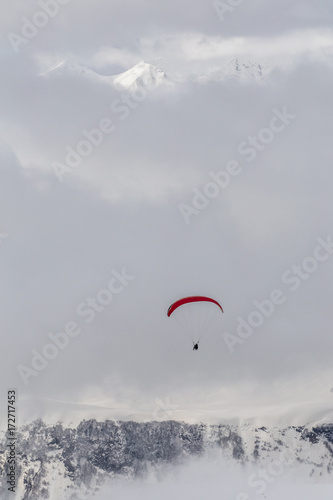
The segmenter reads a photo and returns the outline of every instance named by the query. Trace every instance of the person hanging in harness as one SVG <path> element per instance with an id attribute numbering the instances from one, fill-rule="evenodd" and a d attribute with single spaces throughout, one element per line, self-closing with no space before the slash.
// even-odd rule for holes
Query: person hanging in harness
<path id="1" fill-rule="evenodd" d="M 198 350 L 198 347 L 199 341 L 196 343 L 193 342 L 193 350 Z"/>

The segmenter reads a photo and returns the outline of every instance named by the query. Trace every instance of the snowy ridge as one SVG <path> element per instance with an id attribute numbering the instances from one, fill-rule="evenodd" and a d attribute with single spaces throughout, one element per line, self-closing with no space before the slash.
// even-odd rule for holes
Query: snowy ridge
<path id="1" fill-rule="evenodd" d="M 42 74 L 41 76 L 50 78 L 51 77 L 72 77 L 70 76 L 82 77 L 99 81 L 105 81 L 105 79 L 109 81 L 110 77 L 97 74 L 97 73 L 85 66 L 64 61 L 62 61 L 56 65 L 51 67 L 47 72 Z"/>
<path id="2" fill-rule="evenodd" d="M 137 65 L 125 72 L 119 75 L 115 76 L 113 82 L 116 88 L 121 89 L 130 89 L 134 90 L 139 87 L 145 86 L 146 87 L 157 87 L 162 84 L 166 82 L 167 78 L 165 73 L 158 68 L 144 61 L 140 61 Z"/>
<path id="3" fill-rule="evenodd" d="M 252 79 L 258 81 L 266 81 L 270 75 L 271 71 L 270 67 L 266 64 L 262 65 L 263 64 L 256 63 L 249 61 L 241 61 L 236 58 L 231 61 L 227 66 L 224 72 L 224 78 L 236 78 L 244 80 L 247 79 L 247 80 Z"/>
<path id="4" fill-rule="evenodd" d="M 273 462 L 287 464 L 292 474 L 299 474 L 316 481 L 333 482 L 333 423 L 312 428 L 300 427 L 289 427 L 284 429 L 263 427 L 196 424 L 192 425 L 174 421 L 139 423 L 131 421 L 123 422 L 106 421 L 101 423 L 95 420 L 83 421 L 75 429 L 63 427 L 60 423 L 49 427 L 39 419 L 20 429 L 17 442 L 17 488 L 15 500 L 25 500 L 32 499 L 67 500 L 74 497 L 84 499 L 86 495 L 98 492 L 105 483 L 121 477 L 127 480 L 149 474 L 156 474 L 169 464 L 178 465 L 184 463 L 191 457 L 218 456 L 228 461 L 245 465 L 258 464 L 262 466 Z M 7 491 L 6 483 L 3 479 L 0 489 L 0 499 L 14 498 L 13 493 Z M 7 475 L 6 452 L 0 451 L 0 461 L 3 478 Z M 5 451 L 5 439 L 1 444 L 1 449 Z"/>
<path id="5" fill-rule="evenodd" d="M 256 82 L 257 83 L 266 83 L 271 73 L 271 69 L 268 64 L 264 64 L 248 61 L 241 61 L 237 57 L 221 67 L 212 71 L 207 75 L 198 77 L 197 81 L 200 83 L 208 83 L 212 81 L 220 82 L 227 81 L 238 81 L 244 83 Z"/>
<path id="6" fill-rule="evenodd" d="M 63 61 L 52 67 L 45 73 L 41 76 L 49 78 L 68 78 L 73 77 L 87 79 L 101 84 L 105 84 L 111 86 L 119 91 L 124 90 L 134 91 L 140 87 L 152 88 L 163 87 L 173 87 L 178 83 L 169 79 L 164 71 L 153 65 L 144 61 L 141 61 L 133 67 L 120 74 L 107 76 L 99 74 L 87 67 Z M 271 71 L 270 67 L 266 64 L 263 65 L 249 61 L 241 61 L 236 58 L 227 63 L 221 64 L 222 66 L 209 71 L 207 75 L 196 76 L 194 80 L 201 84 L 205 84 L 209 82 L 218 82 L 231 81 L 265 83 L 269 78 Z"/>
<path id="7" fill-rule="evenodd" d="M 140 62 L 132 68 L 120 74 L 107 76 L 99 74 L 87 67 L 63 61 L 52 67 L 45 73 L 41 76 L 49 78 L 54 77 L 58 78 L 75 77 L 83 78 L 100 83 L 110 85 L 114 87 L 118 90 L 135 90 L 139 87 L 150 87 L 155 88 L 167 82 L 166 74 L 158 68 L 144 61 Z"/>

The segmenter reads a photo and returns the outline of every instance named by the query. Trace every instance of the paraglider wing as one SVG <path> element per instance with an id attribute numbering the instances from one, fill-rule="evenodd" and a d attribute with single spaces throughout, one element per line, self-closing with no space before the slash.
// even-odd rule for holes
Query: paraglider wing
<path id="1" fill-rule="evenodd" d="M 185 304 L 197 302 L 210 302 L 216 304 L 221 310 L 223 314 L 223 309 L 221 305 L 215 300 L 211 298 L 203 296 L 190 296 L 180 299 L 172 304 L 169 308 L 167 312 L 167 316 L 170 317 L 170 316 L 176 309 Z"/>

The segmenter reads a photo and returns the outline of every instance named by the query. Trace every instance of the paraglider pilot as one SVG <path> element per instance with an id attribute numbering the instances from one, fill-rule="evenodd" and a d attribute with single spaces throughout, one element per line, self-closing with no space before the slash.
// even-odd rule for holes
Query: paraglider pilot
<path id="1" fill-rule="evenodd" d="M 193 342 L 193 350 L 198 350 L 198 347 L 199 341 L 196 343 Z"/>

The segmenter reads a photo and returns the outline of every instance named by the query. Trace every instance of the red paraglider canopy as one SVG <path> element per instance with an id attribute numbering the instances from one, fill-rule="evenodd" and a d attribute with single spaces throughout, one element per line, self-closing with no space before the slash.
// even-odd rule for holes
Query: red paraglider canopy
<path id="1" fill-rule="evenodd" d="M 172 304 L 169 308 L 167 312 L 167 316 L 170 317 L 171 314 L 179 307 L 183 305 L 188 303 L 205 301 L 206 302 L 211 302 L 217 305 L 221 310 L 223 314 L 223 311 L 222 306 L 215 300 L 211 298 L 203 296 L 191 296 L 180 299 Z"/>

